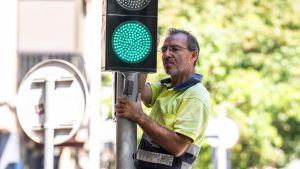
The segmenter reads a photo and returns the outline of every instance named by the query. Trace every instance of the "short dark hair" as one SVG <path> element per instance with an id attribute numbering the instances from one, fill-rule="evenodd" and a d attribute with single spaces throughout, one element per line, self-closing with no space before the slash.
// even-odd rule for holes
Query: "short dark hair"
<path id="1" fill-rule="evenodd" d="M 187 39 L 188 45 L 188 50 L 191 51 L 196 51 L 197 53 L 197 58 L 194 64 L 195 66 L 198 59 L 200 51 L 200 47 L 198 42 L 195 36 L 193 35 L 189 32 L 185 30 L 173 28 L 170 28 L 168 31 L 168 35 L 172 35 L 181 33 L 186 35 L 188 40 Z"/>

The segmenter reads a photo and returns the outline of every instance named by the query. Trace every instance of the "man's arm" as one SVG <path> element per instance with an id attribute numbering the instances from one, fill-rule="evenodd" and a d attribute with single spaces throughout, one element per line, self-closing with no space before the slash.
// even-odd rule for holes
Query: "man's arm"
<path id="1" fill-rule="evenodd" d="M 152 98 L 152 92 L 150 87 L 149 84 L 146 83 L 147 75 L 149 74 L 141 72 L 138 75 L 138 93 L 141 93 L 141 99 L 145 105 L 147 105 L 151 104 Z M 160 36 L 157 32 L 157 47 L 159 46 L 160 40 Z"/>
<path id="2" fill-rule="evenodd" d="M 128 99 L 129 98 L 123 97 L 119 97 L 116 106 L 115 105 L 116 116 L 121 118 L 125 118 L 132 121 L 136 122 L 143 130 L 146 133 L 150 136 L 155 143 L 159 145 L 167 151 L 176 157 L 182 155 L 186 150 L 192 143 L 192 139 L 163 127 L 151 119 L 142 111 L 141 104 L 141 95 L 140 93 L 137 102 L 133 102 Z"/>
<path id="3" fill-rule="evenodd" d="M 154 142 L 162 147 L 170 153 L 176 157 L 180 156 L 185 153 L 185 152 L 192 143 L 192 139 L 179 133 L 177 133 L 161 126 L 146 115 L 143 112 L 143 115 L 137 120 L 137 124 L 143 129 L 143 131 L 149 135 Z"/>
<path id="4" fill-rule="evenodd" d="M 139 73 L 138 78 L 138 92 L 141 93 L 141 99 L 145 105 L 147 105 L 151 103 L 152 96 L 152 92 L 150 87 L 149 84 L 146 83 L 147 75 L 149 74 L 145 73 Z"/>

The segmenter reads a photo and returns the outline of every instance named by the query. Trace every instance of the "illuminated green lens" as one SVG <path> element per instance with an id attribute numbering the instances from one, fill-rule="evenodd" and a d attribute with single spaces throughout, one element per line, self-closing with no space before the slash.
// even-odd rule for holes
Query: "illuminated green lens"
<path id="1" fill-rule="evenodd" d="M 125 22 L 117 27 L 117 28 L 114 32 L 112 39 L 112 43 L 113 49 L 116 55 L 122 60 L 129 63 L 136 63 L 140 62 L 146 58 L 150 52 L 151 50 L 152 39 L 149 31 L 146 26 L 138 22 L 134 21 L 127 21 L 129 22 Z"/>

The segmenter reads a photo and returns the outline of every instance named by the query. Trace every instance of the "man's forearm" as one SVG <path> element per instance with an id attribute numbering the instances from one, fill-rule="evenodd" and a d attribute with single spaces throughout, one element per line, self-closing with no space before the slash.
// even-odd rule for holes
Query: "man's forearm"
<path id="1" fill-rule="evenodd" d="M 175 156 L 179 156 L 183 154 L 190 145 L 193 142 L 187 137 L 182 135 L 163 127 L 151 119 L 145 114 L 143 114 L 137 121 L 138 124 L 143 130 L 146 133 L 152 138 L 155 143 L 159 145 L 166 150 L 171 154 Z"/>

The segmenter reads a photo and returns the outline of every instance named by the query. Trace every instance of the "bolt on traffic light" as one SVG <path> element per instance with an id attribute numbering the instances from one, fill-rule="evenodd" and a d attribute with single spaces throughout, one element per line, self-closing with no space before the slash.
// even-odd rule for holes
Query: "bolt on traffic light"
<path id="1" fill-rule="evenodd" d="M 103 5 L 103 17 L 102 40 L 102 69 L 105 70 L 127 72 L 127 71 L 140 72 L 156 72 L 156 57 L 157 53 L 156 49 L 157 29 L 157 14 L 158 0 L 104 0 Z"/>

